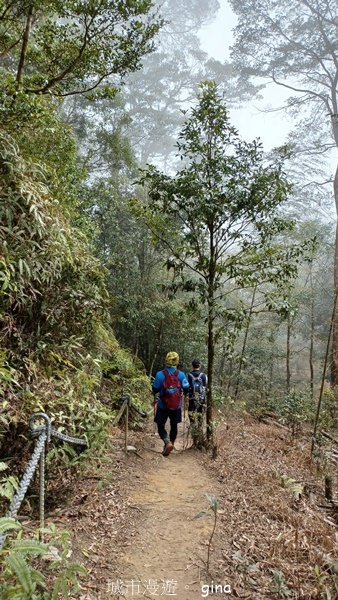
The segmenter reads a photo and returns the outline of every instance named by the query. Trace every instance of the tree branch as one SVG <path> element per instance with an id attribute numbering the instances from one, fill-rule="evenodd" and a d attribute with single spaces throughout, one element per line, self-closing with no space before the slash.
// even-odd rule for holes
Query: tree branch
<path id="1" fill-rule="evenodd" d="M 21 38 L 19 38 L 16 40 L 8 47 L 0 53 L 0 59 L 4 58 L 14 47 L 20 43 Z"/>
<path id="2" fill-rule="evenodd" d="M 156 238 L 167 246 L 175 258 L 179 259 L 182 264 L 194 272 L 199 276 L 206 281 L 206 275 L 202 272 L 197 269 L 190 263 L 179 254 L 169 242 L 167 239 L 159 235 L 159 233 L 150 226 L 148 225 L 149 228 Z"/>
<path id="3" fill-rule="evenodd" d="M 306 89 L 298 88 L 295 87 L 279 81 L 275 78 L 274 71 L 271 76 L 273 81 L 278 85 L 299 93 L 307 94 L 311 96 L 317 97 L 322 100 L 330 113 L 331 115 L 332 110 L 326 98 L 322 95 L 310 89 Z"/>
<path id="4" fill-rule="evenodd" d="M 0 16 L 0 21 L 4 20 L 8 11 L 16 4 L 16 0 L 12 0 L 14 1 L 8 3 L 8 4 L 4 9 L 3 13 Z"/>
<path id="5" fill-rule="evenodd" d="M 40 93 L 44 94 L 51 88 L 56 84 L 64 79 L 80 61 L 85 50 L 90 40 L 89 35 L 89 31 L 94 19 L 94 15 L 91 19 L 87 24 L 87 16 L 85 16 L 85 29 L 84 31 L 83 42 L 78 52 L 78 54 L 70 64 L 60 73 L 51 78 L 46 84 L 45 86 L 40 89 L 35 91 L 35 93 Z"/>
<path id="6" fill-rule="evenodd" d="M 306 0 L 302 0 L 303 4 L 309 9 L 312 14 L 316 15 L 319 28 L 326 45 L 326 48 L 331 55 L 336 68 L 338 71 L 338 60 L 336 54 L 335 56 L 334 47 L 331 42 L 328 38 L 322 24 L 322 20 L 327 22 L 337 28 L 337 22 L 332 22 L 326 19 L 324 15 L 323 15 L 312 5 Z"/>
<path id="7" fill-rule="evenodd" d="M 29 6 L 25 29 L 23 35 L 21 52 L 19 62 L 16 79 L 17 84 L 21 87 L 25 61 L 26 57 L 29 39 L 32 21 L 33 15 L 33 2 Z"/>

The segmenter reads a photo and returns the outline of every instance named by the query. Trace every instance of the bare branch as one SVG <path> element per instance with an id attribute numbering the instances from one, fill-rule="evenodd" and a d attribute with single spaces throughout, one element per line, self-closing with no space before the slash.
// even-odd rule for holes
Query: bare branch
<path id="1" fill-rule="evenodd" d="M 8 3 L 6 7 L 5 7 L 3 12 L 0 16 L 0 21 L 4 20 L 8 11 L 16 4 L 16 0 L 12 0 L 14 1 Z"/>
<path id="2" fill-rule="evenodd" d="M 296 88 L 296 87 L 277 80 L 273 72 L 271 78 L 272 76 L 273 81 L 278 85 L 299 93 L 308 94 L 308 95 L 317 97 L 322 100 L 325 104 L 330 113 L 331 113 L 331 108 L 328 102 L 326 97 L 310 89 L 302 88 Z"/>

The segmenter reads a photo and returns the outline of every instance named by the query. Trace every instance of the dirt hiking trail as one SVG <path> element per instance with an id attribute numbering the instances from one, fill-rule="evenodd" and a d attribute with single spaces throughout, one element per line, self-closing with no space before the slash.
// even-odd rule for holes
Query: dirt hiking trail
<path id="1" fill-rule="evenodd" d="M 121 565 L 121 579 L 125 581 L 138 580 L 142 582 L 141 588 L 145 598 L 150 596 L 149 591 L 158 592 L 163 598 L 176 596 L 182 600 L 194 600 L 200 597 L 202 583 L 206 584 L 206 579 L 202 572 L 207 556 L 207 544 L 213 528 L 213 515 L 206 495 L 216 495 L 217 482 L 209 475 L 199 459 L 198 453 L 191 451 L 182 452 L 182 440 L 176 444 L 177 451 L 173 451 L 169 457 L 156 456 L 153 467 L 141 485 L 133 489 L 129 497 L 129 502 L 141 510 L 144 516 L 142 526 L 136 534 L 130 551 Z M 161 450 L 163 445 L 157 441 L 156 449 Z"/>
<path id="2" fill-rule="evenodd" d="M 111 450 L 91 460 L 82 478 L 75 480 L 65 507 L 65 497 L 57 503 L 59 508 L 49 511 L 48 520 L 72 533 L 73 560 L 85 565 L 89 576 L 82 580 L 80 600 L 150 599 L 155 600 L 187 600 L 240 598 L 250 600 L 287 598 L 291 600 L 338 600 L 338 511 L 325 500 L 322 472 L 310 457 L 308 434 L 292 441 L 287 431 L 248 418 L 231 420 L 217 431 L 218 455 L 214 460 L 202 452 L 182 448 L 182 427 L 174 450 L 169 457 L 162 457 L 162 443 L 151 424 L 146 432 L 131 432 L 129 443 L 137 447 L 137 452 L 124 452 L 123 432 L 117 429 L 112 431 Z M 211 544 L 209 574 L 206 570 L 209 540 L 213 529 L 214 517 L 207 495 L 216 497 L 218 504 L 216 531 Z M 337 475 L 335 471 L 334 485 L 337 490 Z"/>

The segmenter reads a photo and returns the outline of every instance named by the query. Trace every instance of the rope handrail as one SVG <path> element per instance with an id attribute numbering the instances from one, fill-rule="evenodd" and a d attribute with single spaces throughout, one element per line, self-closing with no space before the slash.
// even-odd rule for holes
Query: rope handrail
<path id="1" fill-rule="evenodd" d="M 37 438 L 36 445 L 31 458 L 20 482 L 19 487 L 10 504 L 10 506 L 6 514 L 6 518 L 16 518 L 30 483 L 36 470 L 38 464 L 40 461 L 39 472 L 39 506 L 40 526 L 41 530 L 44 526 L 45 483 L 45 454 L 46 446 L 51 440 L 51 436 L 63 441 L 79 445 L 88 446 L 87 441 L 83 439 L 74 437 L 61 433 L 51 426 L 51 421 L 48 415 L 42 412 L 32 414 L 29 423 L 31 437 Z M 0 535 L 0 551 L 5 543 L 7 535 Z M 34 426 L 35 422 L 42 419 L 44 420 L 44 425 L 40 426 Z"/>
<path id="2" fill-rule="evenodd" d="M 36 445 L 30 460 L 20 482 L 18 489 L 11 502 L 8 510 L 5 516 L 8 518 L 16 518 L 30 483 L 39 463 L 39 507 L 40 529 L 43 529 L 44 525 L 45 487 L 45 455 L 46 447 L 53 437 L 74 445 L 89 446 L 86 440 L 65 434 L 60 432 L 52 426 L 50 418 L 46 413 L 39 412 L 33 414 L 29 420 L 30 436 L 37 439 Z M 118 414 L 115 418 L 113 425 L 117 424 L 125 412 L 125 447 L 126 453 L 128 448 L 127 443 L 129 412 L 129 408 L 135 410 L 143 419 L 149 415 L 141 410 L 133 403 L 130 394 L 124 394 L 122 397 L 123 402 Z M 0 551 L 3 547 L 7 536 L 6 534 L 0 535 Z M 44 425 L 38 425 L 35 424 L 37 420 L 44 420 Z"/>

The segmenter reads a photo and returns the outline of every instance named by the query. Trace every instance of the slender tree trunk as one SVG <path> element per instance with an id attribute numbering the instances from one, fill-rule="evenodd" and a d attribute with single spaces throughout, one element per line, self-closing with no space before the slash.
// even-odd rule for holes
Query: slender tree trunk
<path id="1" fill-rule="evenodd" d="M 19 86 L 22 84 L 23 73 L 26 57 L 28 45 L 30 33 L 33 17 L 33 2 L 31 2 L 28 8 L 28 12 L 27 17 L 26 24 L 22 39 L 22 43 L 20 57 L 17 72 L 16 80 Z"/>
<path id="2" fill-rule="evenodd" d="M 207 440 L 208 446 L 212 446 L 213 440 L 213 396 L 212 392 L 213 378 L 214 354 L 214 331 L 213 298 L 209 298 L 208 311 L 208 367 L 207 371 L 208 377 L 207 404 L 206 416 L 207 430 Z"/>
<path id="3" fill-rule="evenodd" d="M 220 387 L 223 392 L 223 388 L 225 383 L 225 366 L 226 358 L 225 347 L 225 343 L 223 343 L 223 345 L 221 353 L 221 359 L 218 378 Z"/>
<path id="4" fill-rule="evenodd" d="M 338 310 L 336 307 L 336 311 L 334 316 L 332 336 L 332 355 L 331 378 L 331 387 L 334 387 L 338 385 Z M 337 221 L 336 229 L 335 250 L 334 275 L 334 289 L 337 290 L 338 288 L 338 220 Z M 337 218 L 338 219 L 338 167 L 337 167 L 335 176 L 334 185 L 334 192 L 336 208 Z M 335 305 L 337 306 L 337 302 Z"/>
<path id="5" fill-rule="evenodd" d="M 139 350 L 139 336 L 136 330 L 134 336 L 134 341 L 135 345 L 134 346 L 134 350 L 133 355 L 134 353 L 135 358 L 138 358 Z"/>
<path id="6" fill-rule="evenodd" d="M 311 398 L 313 401 L 314 395 L 314 359 L 313 361 L 314 355 L 314 293 L 313 289 L 312 266 L 312 261 L 310 264 L 310 288 L 311 292 L 310 313 L 310 343 L 309 356 L 310 378 L 310 384 Z"/>
<path id="7" fill-rule="evenodd" d="M 208 280 L 208 300 L 207 304 L 208 308 L 208 367 L 207 372 L 208 378 L 207 401 L 206 417 L 207 431 L 207 444 L 210 448 L 213 444 L 213 392 L 212 388 L 213 384 L 214 356 L 215 351 L 214 330 L 215 307 L 214 306 L 214 291 L 216 272 L 216 266 L 214 240 L 214 235 L 213 224 L 209 227 L 210 241 L 210 251 Z"/>
<path id="8" fill-rule="evenodd" d="M 337 165 L 334 181 L 334 195 L 337 221 L 336 226 L 335 252 L 334 269 L 334 291 L 335 297 L 334 305 L 336 308 L 333 319 L 333 323 L 331 323 L 332 329 L 332 346 L 331 353 L 332 351 L 331 374 L 331 387 L 334 387 L 338 385 L 338 312 L 336 298 L 338 287 L 338 167 Z M 332 104 L 331 122 L 333 137 L 338 150 L 338 106 L 336 88 L 335 84 L 332 88 L 332 92 L 331 96 Z"/>
<path id="9" fill-rule="evenodd" d="M 288 394 L 290 391 L 291 378 L 290 359 L 291 352 L 290 350 L 291 328 L 291 321 L 290 314 L 288 314 L 287 327 L 287 332 L 286 353 L 286 389 Z"/>
<path id="10" fill-rule="evenodd" d="M 206 417 L 207 435 L 206 443 L 209 448 L 213 446 L 213 378 L 214 364 L 215 342 L 214 337 L 215 301 L 214 297 L 216 273 L 216 260 L 215 235 L 213 218 L 208 224 L 209 234 L 209 254 L 208 277 L 208 296 L 207 300 L 208 314 L 207 318 L 208 328 L 208 367 L 207 371 L 208 379 Z M 210 162 L 212 158 L 212 128 L 208 135 L 208 161 Z M 209 176 L 208 186 L 211 192 L 214 183 Z"/>
<path id="11" fill-rule="evenodd" d="M 156 345 L 155 351 L 153 355 L 151 363 L 149 369 L 149 376 L 151 376 L 153 371 L 154 364 L 157 357 L 158 356 L 162 341 L 163 336 L 164 324 L 164 320 L 162 319 L 161 318 L 160 327 L 158 338 L 158 342 Z"/>
<path id="12" fill-rule="evenodd" d="M 257 287 L 256 283 L 253 293 L 247 321 L 244 338 L 240 358 L 238 371 L 236 381 L 234 396 L 236 398 L 238 394 L 239 388 L 242 369 L 245 353 L 248 335 L 253 309 Z"/>
<path id="13" fill-rule="evenodd" d="M 274 378 L 275 356 L 275 332 L 274 325 L 272 325 L 271 333 L 269 337 L 269 341 L 271 344 L 271 352 L 269 362 L 269 380 L 266 393 L 266 398 L 267 400 L 272 391 L 273 387 Z"/>
<path id="14" fill-rule="evenodd" d="M 274 379 L 274 361 L 272 356 L 270 359 L 269 378 L 269 380 L 267 388 L 266 399 L 268 399 L 272 391 Z"/>
<path id="15" fill-rule="evenodd" d="M 229 361 L 229 375 L 227 389 L 227 393 L 229 396 L 231 391 L 232 377 L 232 372 L 233 362 L 233 358 L 232 355 Z"/>

